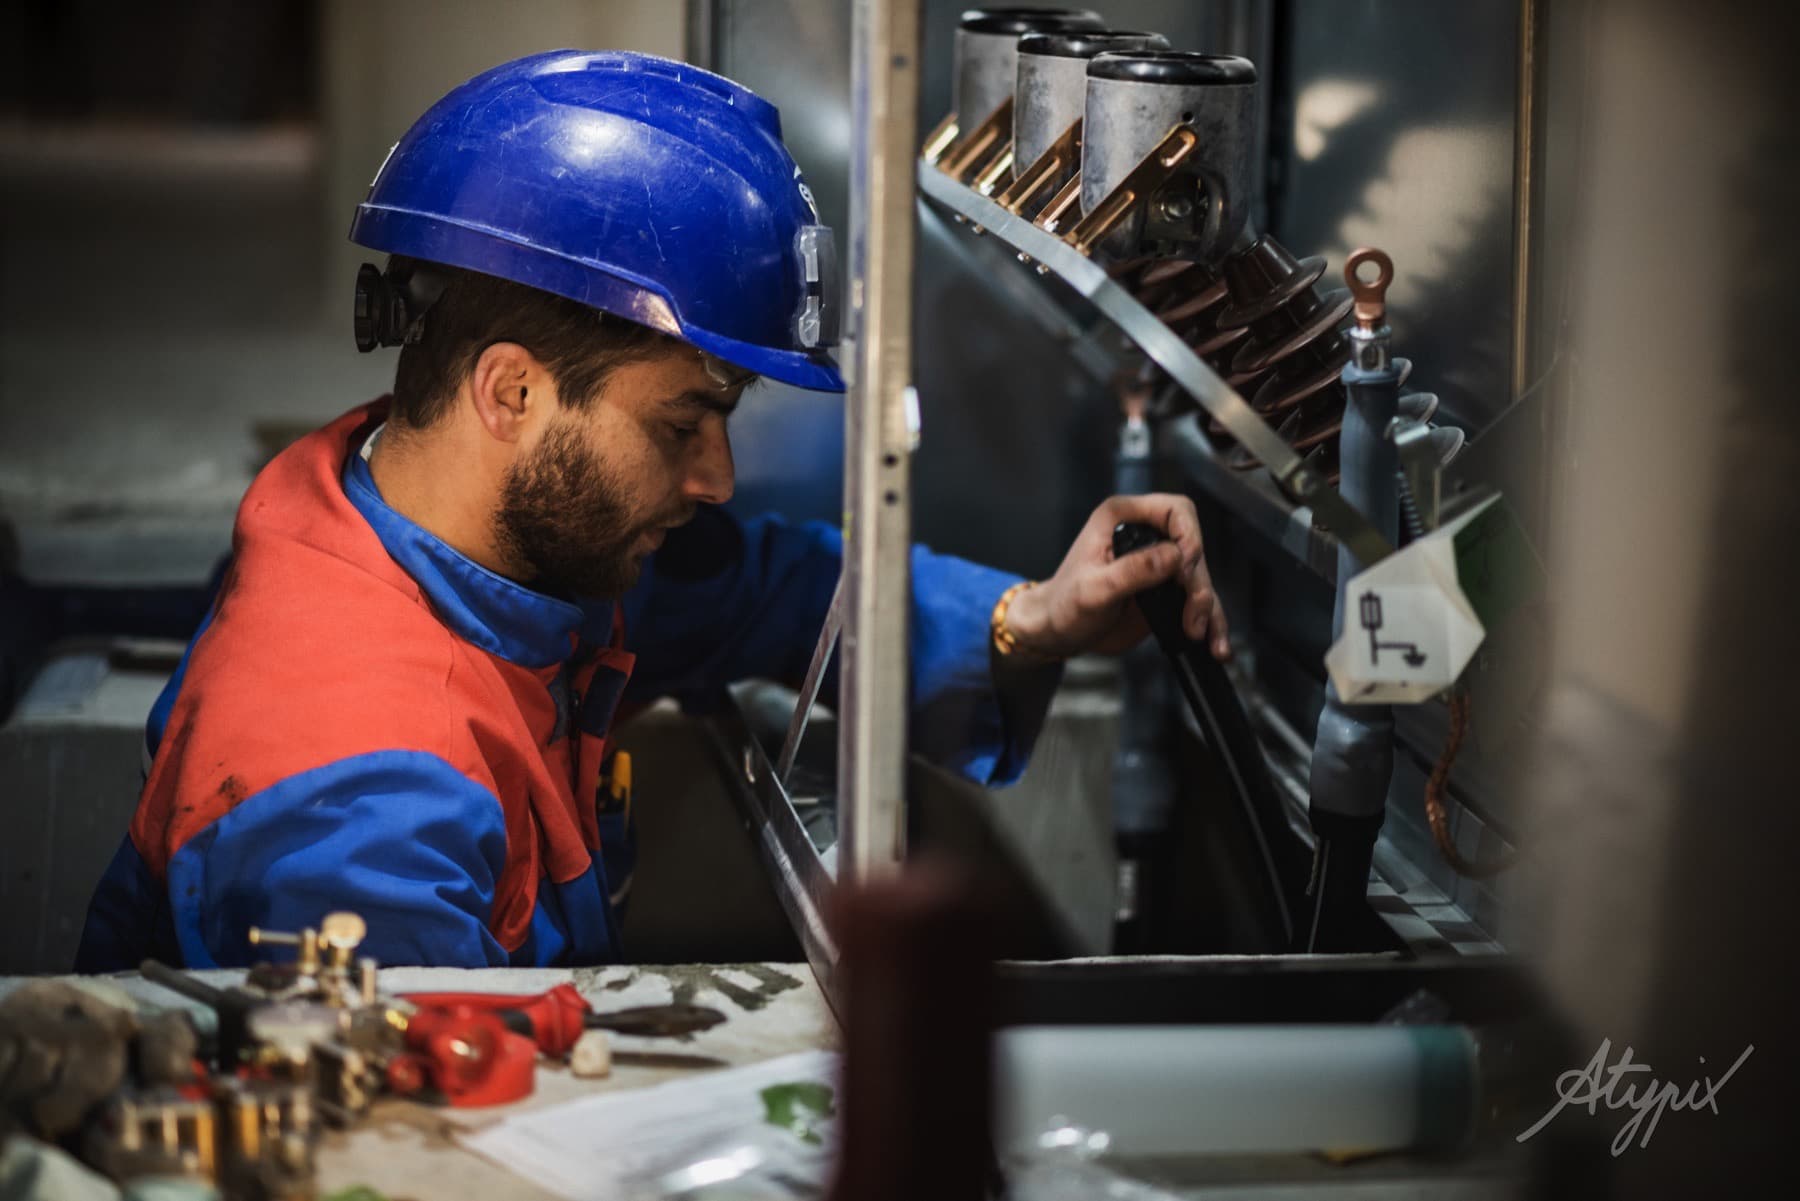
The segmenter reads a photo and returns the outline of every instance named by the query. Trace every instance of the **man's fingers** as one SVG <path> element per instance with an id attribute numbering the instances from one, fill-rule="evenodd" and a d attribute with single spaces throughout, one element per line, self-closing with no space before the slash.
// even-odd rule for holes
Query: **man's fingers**
<path id="1" fill-rule="evenodd" d="M 1203 588 L 1189 594 L 1183 613 L 1183 627 L 1188 637 L 1194 641 L 1206 643 L 1215 657 L 1222 660 L 1230 655 L 1229 632 L 1222 603 L 1208 582 Z"/>
<path id="2" fill-rule="evenodd" d="M 1159 543 L 1146 549 L 1124 556 L 1101 568 L 1089 577 L 1081 598 L 1085 607 L 1095 610 L 1109 607 L 1176 574 L 1182 563 L 1181 551 L 1172 543 Z"/>
<path id="3" fill-rule="evenodd" d="M 1108 529 L 1120 522 L 1134 522 L 1147 524 L 1159 530 L 1180 549 L 1182 563 L 1190 568 L 1202 559 L 1203 543 L 1196 509 L 1189 498 L 1174 494 L 1147 494 L 1136 496 L 1113 496 L 1102 507 L 1107 513 Z"/>
<path id="4" fill-rule="evenodd" d="M 1215 597 L 1208 586 L 1200 591 L 1189 591 L 1183 610 L 1183 630 L 1191 640 L 1200 641 L 1205 639 L 1215 606 Z"/>
<path id="5" fill-rule="evenodd" d="M 1212 639 L 1212 650 L 1215 658 L 1221 661 L 1229 659 L 1231 655 L 1228 626 L 1223 606 L 1215 595 L 1208 628 Z"/>
<path id="6" fill-rule="evenodd" d="M 1205 638 L 1217 606 L 1217 599 L 1204 558 L 1186 565 L 1181 582 L 1187 599 L 1184 609 L 1184 628 L 1189 638 L 1199 641 Z"/>

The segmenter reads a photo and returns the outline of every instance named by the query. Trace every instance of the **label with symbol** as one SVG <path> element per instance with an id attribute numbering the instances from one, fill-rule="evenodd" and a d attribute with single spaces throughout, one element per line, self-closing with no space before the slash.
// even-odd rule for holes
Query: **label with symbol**
<path id="1" fill-rule="evenodd" d="M 1339 696 L 1353 702 L 1397 704 L 1422 702 L 1453 685 L 1484 639 L 1486 630 L 1458 579 L 1457 535 L 1467 522 L 1485 511 L 1484 507 L 1409 545 L 1350 580 L 1343 629 L 1326 656 L 1326 665 Z"/>

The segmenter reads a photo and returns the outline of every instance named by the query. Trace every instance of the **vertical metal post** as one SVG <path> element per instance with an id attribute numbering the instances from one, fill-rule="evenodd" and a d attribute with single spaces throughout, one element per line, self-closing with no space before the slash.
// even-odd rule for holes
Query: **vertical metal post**
<path id="1" fill-rule="evenodd" d="M 719 70 L 722 62 L 722 47 L 719 41 L 719 23 L 718 0 L 686 0 L 684 28 L 684 56 L 686 61 L 709 70 Z"/>
<path id="2" fill-rule="evenodd" d="M 1510 362 L 1511 397 L 1517 398 L 1532 384 L 1534 365 L 1532 324 L 1537 320 L 1536 242 L 1542 235 L 1537 228 L 1542 186 L 1538 175 L 1539 153 L 1540 93 L 1542 89 L 1542 24 L 1541 0 L 1520 0 L 1514 120 L 1512 331 Z"/>
<path id="3" fill-rule="evenodd" d="M 915 222 L 913 173 L 917 147 L 919 0 L 857 0 L 853 14 L 849 280 L 852 341 L 846 356 L 852 375 L 846 410 L 846 530 L 838 782 L 840 879 L 869 879 L 897 870 L 905 849 L 905 772 L 907 739 L 910 504 L 908 463 L 913 439 L 908 414 L 911 385 L 913 259 Z"/>

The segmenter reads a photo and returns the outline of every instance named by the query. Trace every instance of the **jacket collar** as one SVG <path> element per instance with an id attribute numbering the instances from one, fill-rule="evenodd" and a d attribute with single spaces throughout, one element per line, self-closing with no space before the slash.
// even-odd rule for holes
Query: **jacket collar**
<path id="1" fill-rule="evenodd" d="M 347 498 L 372 528 L 390 556 L 418 584 L 440 618 L 462 639 L 503 659 L 531 669 L 549 668 L 570 658 L 587 614 L 576 604 L 529 589 L 478 564 L 389 506 L 382 498 L 369 467 L 365 452 L 381 432 L 378 426 L 361 447 L 350 447 L 342 480 Z"/>

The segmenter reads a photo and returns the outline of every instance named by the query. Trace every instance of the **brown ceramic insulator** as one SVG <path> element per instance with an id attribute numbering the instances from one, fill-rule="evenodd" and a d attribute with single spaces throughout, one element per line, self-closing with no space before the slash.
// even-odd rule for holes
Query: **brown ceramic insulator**
<path id="1" fill-rule="evenodd" d="M 1152 287 L 1174 281 L 1191 271 L 1204 271 L 1200 264 L 1191 260 L 1173 259 L 1158 259 L 1150 262 L 1142 267 L 1138 275 L 1136 286 L 1142 288 Z"/>
<path id="2" fill-rule="evenodd" d="M 1334 398 L 1324 397 L 1295 411 L 1277 426 L 1276 432 L 1302 458 L 1324 444 L 1334 443 L 1342 428 L 1343 408 Z M 1253 455 L 1239 446 L 1228 455 L 1227 463 L 1233 470 L 1248 471 L 1260 465 Z"/>
<path id="3" fill-rule="evenodd" d="M 1243 341 L 1250 334 L 1246 328 L 1221 326 L 1220 319 L 1229 297 L 1224 280 L 1215 278 L 1212 282 L 1186 295 L 1171 299 L 1155 310 L 1155 315 L 1172 329 L 1193 352 L 1218 370 L 1223 364 L 1227 370 L 1230 356 L 1221 352 Z"/>
<path id="4" fill-rule="evenodd" d="M 1304 424 L 1314 446 L 1335 437 L 1344 401 L 1338 375 L 1350 356 L 1349 344 L 1336 332 L 1352 304 L 1348 292 L 1320 296 L 1314 287 L 1327 269 L 1323 258 L 1298 260 L 1275 240 L 1265 236 L 1226 261 L 1219 272 L 1189 261 L 1173 260 L 1136 264 L 1122 276 L 1132 293 L 1263 416 L 1279 425 L 1303 406 L 1309 411 Z M 1233 441 L 1219 423 L 1208 422 L 1209 432 L 1225 449 Z"/>
<path id="5" fill-rule="evenodd" d="M 1221 328 L 1219 318 L 1230 298 L 1227 286 L 1218 275 L 1201 264 L 1185 260 L 1158 260 L 1133 265 L 1133 271 L 1122 278 L 1136 299 L 1166 325 L 1195 353 L 1223 375 L 1230 375 L 1230 349 L 1250 334 L 1246 328 Z M 1167 375 L 1152 367 L 1159 392 L 1167 381 Z M 1233 387 L 1240 387 L 1249 377 L 1228 378 Z"/>
<path id="6" fill-rule="evenodd" d="M 1341 480 L 1339 449 L 1342 441 L 1334 439 L 1324 449 L 1312 465 L 1331 487 L 1337 487 Z"/>
<path id="7" fill-rule="evenodd" d="M 1342 347 L 1344 361 L 1348 361 L 1348 347 L 1338 333 L 1338 327 L 1349 313 L 1353 303 L 1349 293 L 1340 290 L 1322 297 L 1309 288 L 1283 306 L 1251 323 L 1252 338 L 1240 349 L 1234 363 L 1240 370 L 1255 371 L 1271 368 L 1320 343 L 1329 356 Z"/>
<path id="8" fill-rule="evenodd" d="M 1338 329 L 1354 304 L 1348 292 L 1320 295 L 1315 286 L 1327 270 L 1323 258 L 1297 259 L 1273 238 L 1265 235 L 1221 265 L 1230 300 L 1216 318 L 1220 330 L 1244 330 L 1240 338 L 1209 360 L 1261 416 L 1277 426 L 1277 432 L 1301 453 L 1333 441 L 1341 424 L 1344 396 L 1339 376 L 1352 351 Z M 1229 457 L 1232 466 L 1245 471 L 1257 464 L 1240 450 Z M 1229 442 L 1222 427 L 1212 422 L 1210 433 Z"/>
<path id="9" fill-rule="evenodd" d="M 1309 469 L 1333 486 L 1340 482 L 1339 444 L 1341 422 L 1327 425 L 1323 439 L 1309 436 L 1300 439 L 1308 443 L 1308 450 L 1305 455 Z M 1234 446 L 1227 458 L 1227 465 L 1235 471 L 1247 473 L 1261 466 L 1254 459 Z"/>
<path id="10" fill-rule="evenodd" d="M 1334 412 L 1341 413 L 1346 399 L 1336 368 L 1328 365 L 1326 369 L 1308 369 L 1306 364 L 1295 364 L 1291 375 L 1273 371 L 1247 377 L 1250 382 L 1246 387 L 1232 382 L 1233 387 L 1248 398 L 1252 408 L 1267 421 L 1280 426 L 1295 409 L 1315 398 Z M 1214 421 L 1209 424 L 1209 433 L 1216 438 L 1227 436 L 1223 427 Z"/>
<path id="11" fill-rule="evenodd" d="M 1180 260 L 1157 260 L 1122 281 L 1137 301 L 1153 312 L 1184 304 L 1197 296 L 1211 294 L 1217 277 L 1198 264 Z"/>
<path id="12" fill-rule="evenodd" d="M 1152 309 L 1188 292 L 1192 283 L 1205 287 L 1213 277 L 1198 264 L 1184 260 L 1152 260 L 1139 262 L 1119 271 L 1116 276 L 1124 287 L 1142 304 Z"/>
<path id="13" fill-rule="evenodd" d="M 1232 304 L 1228 319 L 1230 323 L 1248 325 L 1273 312 L 1316 284 L 1326 271 L 1326 262 L 1321 256 L 1299 260 L 1271 236 L 1263 235 L 1250 246 L 1226 259 L 1221 269 L 1230 289 Z"/>
<path id="14" fill-rule="evenodd" d="M 1157 318 L 1173 328 L 1191 322 L 1203 313 L 1218 307 L 1227 299 L 1227 287 L 1224 280 L 1215 278 L 1198 287 L 1182 288 L 1156 306 L 1153 311 Z M 1195 284 L 1201 284 L 1202 280 L 1196 279 Z"/>
<path id="15" fill-rule="evenodd" d="M 1314 288 L 1327 266 L 1321 257 L 1298 261 L 1276 241 L 1266 235 L 1224 263 L 1223 273 L 1232 300 L 1218 321 L 1222 327 L 1248 326 L 1251 334 L 1232 359 L 1232 371 L 1242 374 L 1270 372 L 1252 403 L 1260 411 L 1270 414 L 1285 412 L 1324 387 L 1350 359 L 1349 347 L 1336 330 L 1354 303 L 1347 292 L 1320 296 Z"/>
<path id="16" fill-rule="evenodd" d="M 1253 408 L 1270 415 L 1282 414 L 1315 395 L 1336 387 L 1341 396 L 1341 371 L 1348 359 L 1349 349 L 1341 338 L 1331 342 L 1315 343 L 1280 364 L 1263 377 L 1249 398 Z"/>
<path id="17" fill-rule="evenodd" d="M 1241 390 L 1257 378 L 1255 373 L 1237 373 L 1230 370 L 1229 362 L 1234 349 L 1248 333 L 1242 329 L 1221 329 L 1216 327 L 1211 328 L 1197 327 L 1182 336 L 1191 350 L 1226 378 L 1226 382 L 1235 390 Z"/>

